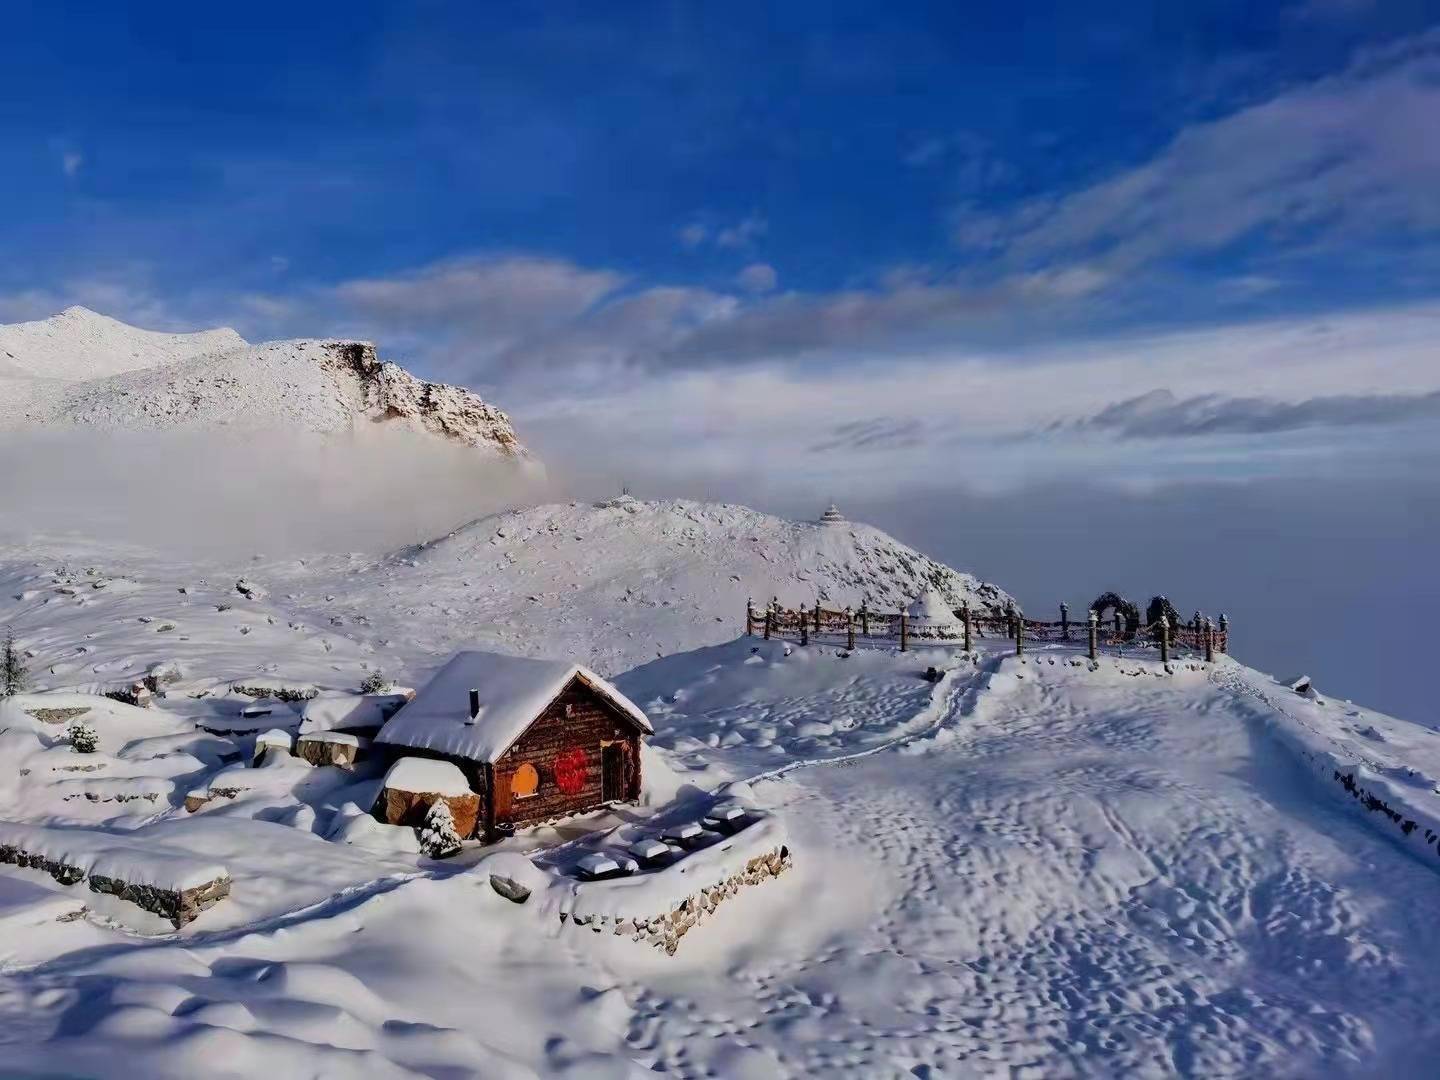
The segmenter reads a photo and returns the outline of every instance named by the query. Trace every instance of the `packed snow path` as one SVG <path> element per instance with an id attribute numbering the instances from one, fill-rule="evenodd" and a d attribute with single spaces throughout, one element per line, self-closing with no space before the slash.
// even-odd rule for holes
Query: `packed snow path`
<path id="1" fill-rule="evenodd" d="M 798 851 L 827 854 L 797 861 L 802 912 L 765 928 L 763 947 L 750 948 L 723 981 L 663 973 L 626 989 L 637 1005 L 628 1040 L 644 1062 L 679 1075 L 725 1074 L 735 1039 L 761 1075 L 1237 1075 L 1421 1075 L 1440 1041 L 1440 975 L 1428 961 L 1440 939 L 1429 912 L 1440 889 L 1440 876 L 1317 791 L 1311 779 L 1238 708 L 1234 694 L 1194 673 L 1162 678 L 1049 665 L 1009 662 L 969 716 L 943 730 L 925 753 L 880 753 L 840 768 L 801 770 L 757 790 L 764 799 L 783 800 Z"/>

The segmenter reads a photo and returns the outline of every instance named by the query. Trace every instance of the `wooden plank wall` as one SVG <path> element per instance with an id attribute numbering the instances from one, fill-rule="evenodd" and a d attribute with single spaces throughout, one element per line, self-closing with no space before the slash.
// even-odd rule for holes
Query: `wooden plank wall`
<path id="1" fill-rule="evenodd" d="M 640 788 L 639 736 L 634 726 L 601 696 L 577 679 L 566 688 L 531 727 L 494 766 L 495 821 L 523 825 L 591 809 L 602 802 L 601 777 L 602 745 L 611 741 L 621 744 L 625 757 L 625 799 L 638 799 Z M 574 795 L 562 791 L 556 779 L 556 762 L 565 754 L 579 750 L 585 755 L 584 784 Z M 535 766 L 540 778 L 537 794 L 524 798 L 511 798 L 510 782 L 517 769 L 526 761 Z"/>

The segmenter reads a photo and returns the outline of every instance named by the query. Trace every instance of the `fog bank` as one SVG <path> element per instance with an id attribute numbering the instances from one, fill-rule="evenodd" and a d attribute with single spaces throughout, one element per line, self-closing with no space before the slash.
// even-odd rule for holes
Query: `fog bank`
<path id="1" fill-rule="evenodd" d="M 406 431 L 376 428 L 354 438 L 271 431 L 132 433 L 88 431 L 42 432 L 0 435 L 0 534 L 10 538 L 70 532 L 185 556 L 281 555 L 306 552 L 383 550 L 433 537 L 460 522 L 520 502 L 543 499 L 547 487 L 541 473 L 518 469 L 511 463 Z"/>

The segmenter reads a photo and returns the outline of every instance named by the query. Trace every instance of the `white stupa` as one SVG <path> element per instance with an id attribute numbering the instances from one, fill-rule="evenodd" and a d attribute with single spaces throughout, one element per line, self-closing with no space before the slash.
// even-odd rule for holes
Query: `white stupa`
<path id="1" fill-rule="evenodd" d="M 959 637 L 963 631 L 960 621 L 955 615 L 950 602 L 937 590 L 928 590 L 914 599 L 906 609 L 908 632 L 917 636 L 944 638 Z"/>
<path id="2" fill-rule="evenodd" d="M 844 516 L 838 509 L 833 500 L 821 516 L 818 523 L 824 526 L 836 526 L 848 524 L 848 520 Z"/>

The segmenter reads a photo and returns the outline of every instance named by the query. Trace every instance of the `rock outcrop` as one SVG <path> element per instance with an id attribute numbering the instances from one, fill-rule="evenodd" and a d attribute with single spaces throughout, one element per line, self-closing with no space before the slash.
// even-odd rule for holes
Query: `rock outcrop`
<path id="1" fill-rule="evenodd" d="M 398 364 L 379 359 L 374 345 L 361 342 L 329 342 L 327 364 L 338 378 L 354 377 L 359 383 L 362 400 L 358 413 L 377 423 L 400 422 L 411 428 L 476 448 L 493 449 L 513 458 L 525 454 L 507 415 L 469 390 L 457 386 L 420 380 Z"/>

